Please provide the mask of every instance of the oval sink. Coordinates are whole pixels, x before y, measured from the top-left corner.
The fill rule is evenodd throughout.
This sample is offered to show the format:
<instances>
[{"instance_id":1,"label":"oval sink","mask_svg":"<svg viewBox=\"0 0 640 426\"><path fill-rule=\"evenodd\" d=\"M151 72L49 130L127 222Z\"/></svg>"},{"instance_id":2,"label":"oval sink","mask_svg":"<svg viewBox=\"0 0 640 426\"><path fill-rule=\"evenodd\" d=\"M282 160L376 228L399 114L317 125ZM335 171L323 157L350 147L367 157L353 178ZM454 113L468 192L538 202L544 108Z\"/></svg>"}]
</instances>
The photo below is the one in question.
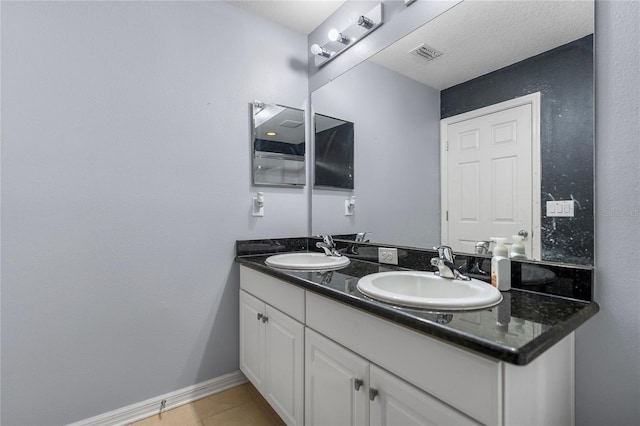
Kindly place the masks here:
<instances>
[{"instance_id":1,"label":"oval sink","mask_svg":"<svg viewBox=\"0 0 640 426\"><path fill-rule=\"evenodd\" d=\"M297 253L287 253L275 255L268 257L265 262L267 265L278 268L297 270L328 270L341 268L348 265L351 261L345 256L340 257L328 256L322 253L295 252Z\"/></svg>"},{"instance_id":2,"label":"oval sink","mask_svg":"<svg viewBox=\"0 0 640 426\"><path fill-rule=\"evenodd\" d=\"M466 310L486 308L497 304L502 300L502 296L498 290L489 284L479 280L473 279L469 281L446 279L436 275L432 272L414 271L393 271L370 274L360 279L357 284L357 288L366 295L372 298L397 305L413 307L428 308L439 310Z\"/></svg>"}]
</instances>

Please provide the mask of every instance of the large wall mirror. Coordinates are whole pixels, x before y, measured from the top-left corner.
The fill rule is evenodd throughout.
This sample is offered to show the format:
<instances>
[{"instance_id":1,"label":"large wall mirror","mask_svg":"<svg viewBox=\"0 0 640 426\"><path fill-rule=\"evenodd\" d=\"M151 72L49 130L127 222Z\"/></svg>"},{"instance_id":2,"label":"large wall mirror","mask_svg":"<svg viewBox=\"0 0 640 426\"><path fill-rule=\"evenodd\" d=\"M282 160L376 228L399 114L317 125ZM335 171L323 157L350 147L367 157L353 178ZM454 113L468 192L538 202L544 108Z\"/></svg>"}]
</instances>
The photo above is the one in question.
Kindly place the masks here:
<instances>
[{"instance_id":1,"label":"large wall mirror","mask_svg":"<svg viewBox=\"0 0 640 426\"><path fill-rule=\"evenodd\" d=\"M306 176L305 171L305 110L279 105L255 101L250 105L252 132L251 144L252 150L252 177L254 185L278 186L283 185L305 185Z\"/></svg>"},{"instance_id":2,"label":"large wall mirror","mask_svg":"<svg viewBox=\"0 0 640 426\"><path fill-rule=\"evenodd\" d=\"M461 213L443 195L450 179L458 179L461 174L442 177L441 151L446 149L441 126L448 120L508 101L529 96L539 98L537 123L531 132L539 145L528 157L539 165L526 178L518 177L518 186L529 185L530 195L513 192L502 205L510 208L510 201L531 197L531 219L537 226L526 229L529 238L539 241L538 253L535 259L575 264L593 264L594 67L593 62L594 2L484 1L463 1L312 93L312 110L357 123L354 166L358 171L353 183L358 205L353 216L344 216L344 194L314 190L312 194L312 233L353 234L369 231L372 242L429 249L442 243L447 217ZM466 203L475 196L478 209L495 210L493 195L479 195L466 180L460 196ZM553 217L548 215L547 202L569 202L574 210L574 217ZM504 182L509 173L487 171L493 182ZM510 138L501 130L492 132L499 138ZM490 235L488 230L486 237L511 237L512 231L505 235Z\"/></svg>"}]
</instances>

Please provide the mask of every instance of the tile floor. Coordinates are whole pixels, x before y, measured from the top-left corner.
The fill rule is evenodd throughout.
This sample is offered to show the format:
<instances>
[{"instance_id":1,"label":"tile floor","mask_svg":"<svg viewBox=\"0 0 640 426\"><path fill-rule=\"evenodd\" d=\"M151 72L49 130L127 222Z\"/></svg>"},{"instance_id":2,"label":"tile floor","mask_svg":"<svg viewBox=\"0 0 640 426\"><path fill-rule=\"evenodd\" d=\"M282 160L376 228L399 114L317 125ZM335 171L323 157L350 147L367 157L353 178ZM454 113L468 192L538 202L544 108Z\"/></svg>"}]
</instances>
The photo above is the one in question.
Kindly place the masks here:
<instances>
[{"instance_id":1,"label":"tile floor","mask_svg":"<svg viewBox=\"0 0 640 426\"><path fill-rule=\"evenodd\" d=\"M160 414L136 422L128 426L243 426L247 425L256 426L279 426L285 424L259 393L251 384L247 383L170 410L165 411Z\"/></svg>"}]
</instances>

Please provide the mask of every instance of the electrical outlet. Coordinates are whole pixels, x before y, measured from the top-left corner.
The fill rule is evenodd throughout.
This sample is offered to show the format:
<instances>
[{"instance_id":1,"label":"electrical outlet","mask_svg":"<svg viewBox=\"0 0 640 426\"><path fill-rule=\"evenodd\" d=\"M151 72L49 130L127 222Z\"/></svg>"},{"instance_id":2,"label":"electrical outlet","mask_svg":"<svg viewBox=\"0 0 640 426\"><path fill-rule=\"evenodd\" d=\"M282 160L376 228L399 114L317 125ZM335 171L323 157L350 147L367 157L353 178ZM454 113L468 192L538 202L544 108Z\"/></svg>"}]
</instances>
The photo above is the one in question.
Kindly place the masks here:
<instances>
[{"instance_id":1,"label":"electrical outlet","mask_svg":"<svg viewBox=\"0 0 640 426\"><path fill-rule=\"evenodd\" d=\"M378 259L380 263L384 263L389 264L398 265L398 256L396 248L378 248Z\"/></svg>"}]
</instances>

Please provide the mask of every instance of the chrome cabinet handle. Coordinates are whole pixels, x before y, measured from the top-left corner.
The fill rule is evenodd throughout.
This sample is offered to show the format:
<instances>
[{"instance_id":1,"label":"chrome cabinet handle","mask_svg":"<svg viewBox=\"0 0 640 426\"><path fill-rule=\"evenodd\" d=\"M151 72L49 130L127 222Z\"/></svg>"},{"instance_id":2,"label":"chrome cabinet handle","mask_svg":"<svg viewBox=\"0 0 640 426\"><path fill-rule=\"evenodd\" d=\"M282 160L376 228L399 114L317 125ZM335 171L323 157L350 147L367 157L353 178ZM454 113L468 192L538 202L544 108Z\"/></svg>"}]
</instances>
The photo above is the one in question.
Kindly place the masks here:
<instances>
[{"instance_id":1,"label":"chrome cabinet handle","mask_svg":"<svg viewBox=\"0 0 640 426\"><path fill-rule=\"evenodd\" d=\"M361 387L362 387L364 383L362 379L356 378L354 378L354 387L356 391L359 391Z\"/></svg>"},{"instance_id":2,"label":"chrome cabinet handle","mask_svg":"<svg viewBox=\"0 0 640 426\"><path fill-rule=\"evenodd\" d=\"M518 232L518 235L523 237L523 239L526 239L528 236L528 231L527 231L523 229Z\"/></svg>"},{"instance_id":3,"label":"chrome cabinet handle","mask_svg":"<svg viewBox=\"0 0 640 426\"><path fill-rule=\"evenodd\" d=\"M263 318L263 314L262 313L258 313L257 316L257 320L259 320Z\"/></svg>"},{"instance_id":4,"label":"chrome cabinet handle","mask_svg":"<svg viewBox=\"0 0 640 426\"><path fill-rule=\"evenodd\" d=\"M374 400L378 394L378 390L374 388L370 388L369 391L369 397L371 401L375 401Z\"/></svg>"},{"instance_id":5,"label":"chrome cabinet handle","mask_svg":"<svg viewBox=\"0 0 640 426\"><path fill-rule=\"evenodd\" d=\"M263 315L262 318L262 322L264 323L268 322L269 318L265 315Z\"/></svg>"}]
</instances>

